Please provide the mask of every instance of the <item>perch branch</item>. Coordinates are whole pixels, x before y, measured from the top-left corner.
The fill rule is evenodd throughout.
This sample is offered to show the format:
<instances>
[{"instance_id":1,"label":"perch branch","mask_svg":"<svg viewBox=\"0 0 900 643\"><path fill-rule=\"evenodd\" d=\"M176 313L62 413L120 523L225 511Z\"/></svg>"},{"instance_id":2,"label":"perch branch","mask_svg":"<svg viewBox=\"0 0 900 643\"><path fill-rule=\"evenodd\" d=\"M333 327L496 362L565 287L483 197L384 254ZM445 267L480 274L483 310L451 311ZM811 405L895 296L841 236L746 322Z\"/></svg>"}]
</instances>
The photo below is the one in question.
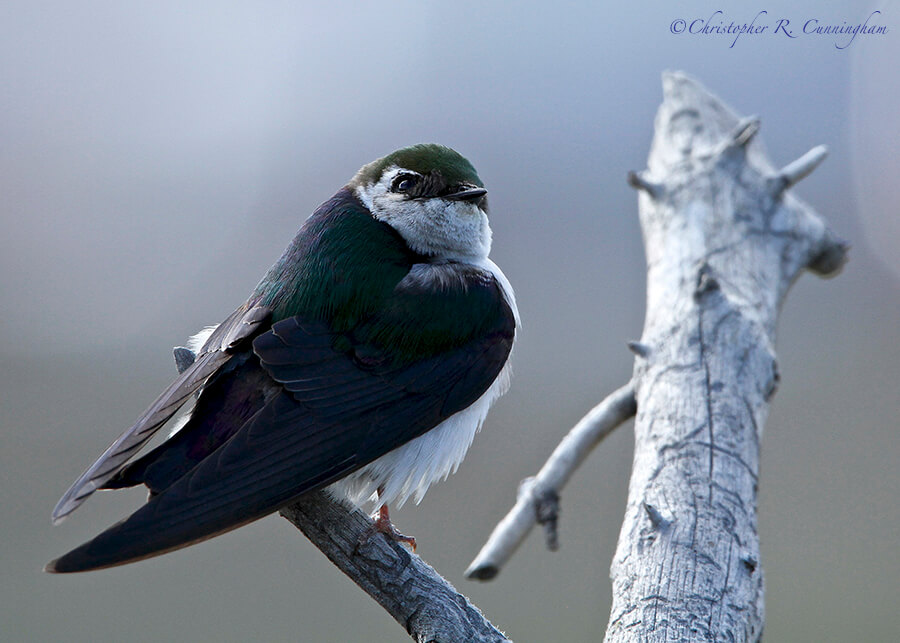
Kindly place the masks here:
<instances>
[{"instance_id":1,"label":"perch branch","mask_svg":"<svg viewBox=\"0 0 900 643\"><path fill-rule=\"evenodd\" d=\"M306 497L283 509L280 513L292 523L343 572L383 607L418 642L450 643L465 641L496 643L509 640L483 616L483 614L422 559L399 544L379 536L365 537L371 534L372 522L363 512L331 499L322 491Z\"/></svg>"}]
</instances>

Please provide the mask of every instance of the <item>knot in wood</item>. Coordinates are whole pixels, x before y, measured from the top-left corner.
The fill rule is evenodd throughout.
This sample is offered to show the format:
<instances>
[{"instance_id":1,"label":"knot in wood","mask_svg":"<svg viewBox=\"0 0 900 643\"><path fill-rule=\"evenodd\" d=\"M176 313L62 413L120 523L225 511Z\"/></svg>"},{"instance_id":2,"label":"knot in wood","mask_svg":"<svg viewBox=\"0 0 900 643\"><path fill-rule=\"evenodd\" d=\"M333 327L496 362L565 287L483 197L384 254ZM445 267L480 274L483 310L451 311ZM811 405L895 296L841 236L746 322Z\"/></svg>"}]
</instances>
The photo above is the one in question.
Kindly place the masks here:
<instances>
[{"instance_id":1,"label":"knot in wood","mask_svg":"<svg viewBox=\"0 0 900 643\"><path fill-rule=\"evenodd\" d=\"M720 286L718 280L712 275L712 269L709 264L704 262L698 273L696 288L694 294L695 300L699 300L705 296L719 290Z\"/></svg>"}]
</instances>

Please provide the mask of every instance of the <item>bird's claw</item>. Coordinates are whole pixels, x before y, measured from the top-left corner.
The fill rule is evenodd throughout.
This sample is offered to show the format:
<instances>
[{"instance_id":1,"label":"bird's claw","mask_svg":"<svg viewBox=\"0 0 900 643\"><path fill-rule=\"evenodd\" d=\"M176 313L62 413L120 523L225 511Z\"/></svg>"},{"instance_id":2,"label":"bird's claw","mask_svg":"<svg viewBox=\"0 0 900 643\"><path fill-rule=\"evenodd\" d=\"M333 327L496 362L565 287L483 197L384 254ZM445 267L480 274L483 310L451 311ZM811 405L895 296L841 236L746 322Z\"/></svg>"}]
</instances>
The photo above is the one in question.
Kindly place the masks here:
<instances>
[{"instance_id":1,"label":"bird's claw","mask_svg":"<svg viewBox=\"0 0 900 643\"><path fill-rule=\"evenodd\" d=\"M384 505L372 516L374 523L360 536L357 548L363 546L376 533L382 533L390 540L408 545L414 554L416 551L417 543L415 538L401 533L395 528L390 519L386 504Z\"/></svg>"}]
</instances>

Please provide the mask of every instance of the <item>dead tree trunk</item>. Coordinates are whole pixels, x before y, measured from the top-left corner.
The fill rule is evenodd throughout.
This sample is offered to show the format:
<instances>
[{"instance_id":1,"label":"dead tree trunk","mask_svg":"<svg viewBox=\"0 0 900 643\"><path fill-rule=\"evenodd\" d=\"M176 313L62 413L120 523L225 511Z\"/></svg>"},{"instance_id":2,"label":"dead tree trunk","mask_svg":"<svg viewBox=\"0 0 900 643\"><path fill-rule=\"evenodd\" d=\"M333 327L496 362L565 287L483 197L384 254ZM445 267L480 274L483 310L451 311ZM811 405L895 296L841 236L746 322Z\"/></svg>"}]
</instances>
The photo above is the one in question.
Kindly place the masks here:
<instances>
[{"instance_id":1,"label":"dead tree trunk","mask_svg":"<svg viewBox=\"0 0 900 643\"><path fill-rule=\"evenodd\" d=\"M824 276L838 273L846 257L846 247L810 208L787 191L825 159L825 147L817 147L780 170L773 169L755 138L760 123L754 118L740 119L724 104L683 73L663 75L664 100L658 112L647 172L629 175L630 184L640 190L639 211L648 265L647 312L642 340L628 344L637 357L632 380L588 413L566 436L537 475L522 482L515 507L499 523L466 573L471 579L488 580L496 576L529 531L538 521L547 529L549 547L555 548L559 498L563 486L588 454L610 431L636 413L634 462L626 513L612 567L613 601L606 642L759 641L764 626L763 579L756 522L759 440L778 378L774 349L777 314L789 287L805 268Z\"/></svg>"},{"instance_id":2,"label":"dead tree trunk","mask_svg":"<svg viewBox=\"0 0 900 643\"><path fill-rule=\"evenodd\" d=\"M836 274L844 261L846 246L834 237L813 210L786 190L814 169L826 154L819 146L778 172L768 162L755 135L760 125L755 118L741 119L687 75L670 73L663 76L664 100L658 112L647 171L628 178L640 192L639 211L648 265L647 312L642 340L632 346L637 356L633 378L637 406L634 462L625 517L612 567L613 603L605 641L759 641L764 626L763 581L756 516L757 504L759 439L779 378L774 349L776 323L780 305L790 285L806 267L822 275Z\"/></svg>"}]
</instances>

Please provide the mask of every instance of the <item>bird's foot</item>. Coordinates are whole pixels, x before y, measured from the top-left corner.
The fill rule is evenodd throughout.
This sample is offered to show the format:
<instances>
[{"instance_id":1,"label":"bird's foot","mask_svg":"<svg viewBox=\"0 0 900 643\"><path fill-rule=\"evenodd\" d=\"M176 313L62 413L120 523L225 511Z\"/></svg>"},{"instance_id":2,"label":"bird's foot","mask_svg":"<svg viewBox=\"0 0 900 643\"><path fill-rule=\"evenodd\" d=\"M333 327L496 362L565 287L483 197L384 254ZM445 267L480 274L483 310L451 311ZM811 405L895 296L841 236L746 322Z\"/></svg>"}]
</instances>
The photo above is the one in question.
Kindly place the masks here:
<instances>
[{"instance_id":1,"label":"bird's foot","mask_svg":"<svg viewBox=\"0 0 900 643\"><path fill-rule=\"evenodd\" d=\"M374 533L381 533L391 540L408 545L414 553L417 547L416 539L410 536L404 535L395 528L390 519L387 505L382 505L376 513L372 516L374 523L360 538L359 546L365 544Z\"/></svg>"}]
</instances>

